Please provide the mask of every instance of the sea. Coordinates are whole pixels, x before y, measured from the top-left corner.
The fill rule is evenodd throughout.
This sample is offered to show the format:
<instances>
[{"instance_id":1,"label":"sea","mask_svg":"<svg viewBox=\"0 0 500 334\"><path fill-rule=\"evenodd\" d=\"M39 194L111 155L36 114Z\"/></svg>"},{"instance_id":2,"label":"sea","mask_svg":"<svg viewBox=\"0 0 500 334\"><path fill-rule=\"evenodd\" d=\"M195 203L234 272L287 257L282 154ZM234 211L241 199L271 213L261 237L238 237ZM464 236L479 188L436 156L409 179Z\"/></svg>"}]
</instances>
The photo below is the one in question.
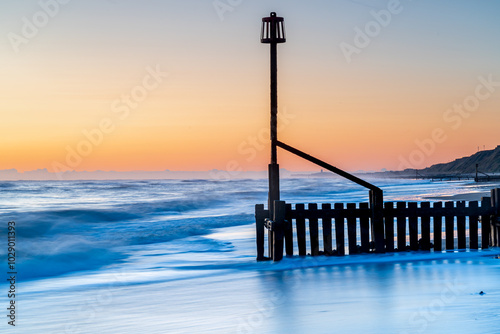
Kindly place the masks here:
<instances>
[{"instance_id":1,"label":"sea","mask_svg":"<svg viewBox=\"0 0 500 334\"><path fill-rule=\"evenodd\" d=\"M0 181L0 254L5 278L0 285L1 333L375 333L500 333L500 251L496 249L454 252L405 252L394 254L349 255L344 257L291 257L277 263L256 261L254 205L267 203L267 179L209 180L189 180L31 181ZM359 203L368 201L368 190L339 178L302 178L287 178L281 181L281 198L289 203ZM392 179L372 179L367 180L383 189L385 201L431 201L458 195L485 194L498 185L477 183L470 181L436 182L427 180ZM15 266L9 269L8 230L10 221L15 221ZM12 289L11 272L15 272L15 297L8 291ZM13 324L10 310L13 300L15 307Z\"/></svg>"}]
</instances>

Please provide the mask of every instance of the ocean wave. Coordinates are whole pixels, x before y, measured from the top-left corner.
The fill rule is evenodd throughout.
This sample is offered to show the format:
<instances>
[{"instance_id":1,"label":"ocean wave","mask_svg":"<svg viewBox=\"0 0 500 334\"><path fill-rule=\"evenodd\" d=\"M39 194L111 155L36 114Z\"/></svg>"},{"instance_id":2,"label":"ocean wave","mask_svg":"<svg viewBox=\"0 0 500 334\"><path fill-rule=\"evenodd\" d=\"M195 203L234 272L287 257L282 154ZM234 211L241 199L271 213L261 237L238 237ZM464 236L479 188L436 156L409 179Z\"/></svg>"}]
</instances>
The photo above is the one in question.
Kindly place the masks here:
<instances>
[{"instance_id":1,"label":"ocean wave","mask_svg":"<svg viewBox=\"0 0 500 334\"><path fill-rule=\"evenodd\" d=\"M237 214L232 215L205 217L163 221L158 221L151 225L140 224L143 229L132 227L134 233L130 233L130 239L127 244L148 244L157 243L194 236L209 234L213 229L254 223L254 214Z\"/></svg>"},{"instance_id":2,"label":"ocean wave","mask_svg":"<svg viewBox=\"0 0 500 334\"><path fill-rule=\"evenodd\" d=\"M87 270L97 269L109 264L118 262L126 257L125 254L115 251L112 243L108 242L98 242L84 236L70 235L60 235L52 238L37 239L37 241L19 240L18 244L23 245L23 252L18 257L17 271L20 279L26 280L43 277L49 277L61 275L66 273Z\"/></svg>"},{"instance_id":3,"label":"ocean wave","mask_svg":"<svg viewBox=\"0 0 500 334\"><path fill-rule=\"evenodd\" d=\"M140 216L122 212L105 212L93 210L62 210L48 213L32 213L25 216L30 220L17 222L17 243L23 250L18 259L19 263L18 268L23 279L54 276L76 271L95 269L115 263L126 257L124 249L133 246L161 243L184 238L209 234L213 229L253 223L254 218L253 214L242 214L166 220L160 219L148 219ZM4 256L5 249L0 249L0 255Z\"/></svg>"},{"instance_id":4,"label":"ocean wave","mask_svg":"<svg viewBox=\"0 0 500 334\"><path fill-rule=\"evenodd\" d=\"M254 223L254 204L265 203L267 199L267 180L233 180L229 181L193 180L187 182L180 180L129 181L42 182L8 182L1 195L4 212L0 214L0 221L16 220L18 244L23 251L20 255L19 262L26 278L54 276L71 272L97 268L118 263L124 259L131 246L140 248L156 244L163 245L193 236L205 236L215 229ZM282 199L290 203L321 203L365 200L369 193L357 185L334 179L283 179L281 185ZM384 189L389 189L387 198L401 196L402 191L408 194L408 181L398 182L380 181ZM422 193L429 193L435 186L419 180L409 189L418 189ZM254 233L247 234L246 256L255 249ZM5 254L5 248L0 248L0 254Z\"/></svg>"}]
</instances>

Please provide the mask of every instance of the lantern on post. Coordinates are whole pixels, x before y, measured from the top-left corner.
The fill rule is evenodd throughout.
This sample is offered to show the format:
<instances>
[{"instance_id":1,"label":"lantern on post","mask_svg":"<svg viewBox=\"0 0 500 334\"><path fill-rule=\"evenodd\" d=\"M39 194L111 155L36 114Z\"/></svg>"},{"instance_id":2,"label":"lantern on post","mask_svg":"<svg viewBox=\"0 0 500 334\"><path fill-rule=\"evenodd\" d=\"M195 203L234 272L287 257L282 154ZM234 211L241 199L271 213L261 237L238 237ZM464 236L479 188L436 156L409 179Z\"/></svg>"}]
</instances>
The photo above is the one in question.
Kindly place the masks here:
<instances>
[{"instance_id":1,"label":"lantern on post","mask_svg":"<svg viewBox=\"0 0 500 334\"><path fill-rule=\"evenodd\" d=\"M262 18L261 39L261 43L270 44L270 82L271 122L270 126L271 142L271 162L268 169L269 175L269 183L268 206L272 217L273 205L275 201L280 199L279 178L279 166L277 162L277 114L278 110L277 103L277 43L286 43L286 40L283 17L277 17L275 12L271 12L269 17Z\"/></svg>"},{"instance_id":2,"label":"lantern on post","mask_svg":"<svg viewBox=\"0 0 500 334\"><path fill-rule=\"evenodd\" d=\"M262 19L261 42L264 43L285 43L286 39L284 25L284 17L277 17L275 12L271 12L270 17L266 17Z\"/></svg>"}]
</instances>

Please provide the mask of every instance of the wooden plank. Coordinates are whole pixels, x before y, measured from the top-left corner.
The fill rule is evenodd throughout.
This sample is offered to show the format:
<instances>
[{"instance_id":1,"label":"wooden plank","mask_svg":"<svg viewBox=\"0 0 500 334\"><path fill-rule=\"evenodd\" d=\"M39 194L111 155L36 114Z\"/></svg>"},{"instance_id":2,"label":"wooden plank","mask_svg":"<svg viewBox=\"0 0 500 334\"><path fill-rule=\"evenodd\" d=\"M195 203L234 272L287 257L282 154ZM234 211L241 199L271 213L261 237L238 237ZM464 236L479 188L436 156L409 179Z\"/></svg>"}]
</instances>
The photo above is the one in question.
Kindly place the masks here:
<instances>
[{"instance_id":1,"label":"wooden plank","mask_svg":"<svg viewBox=\"0 0 500 334\"><path fill-rule=\"evenodd\" d=\"M268 229L268 255L269 259L273 259L274 257L274 242L273 244L274 238L274 232L272 229Z\"/></svg>"},{"instance_id":2,"label":"wooden plank","mask_svg":"<svg viewBox=\"0 0 500 334\"><path fill-rule=\"evenodd\" d=\"M417 206L418 206L416 202L410 202L408 203L408 207L414 213L409 216L408 222L409 220L409 229L410 245L410 249L414 251L418 250L418 216L416 216L416 210Z\"/></svg>"},{"instance_id":3,"label":"wooden plank","mask_svg":"<svg viewBox=\"0 0 500 334\"><path fill-rule=\"evenodd\" d=\"M384 208L383 199L383 194L382 190L378 189L373 189L369 191L370 204L370 208L372 211L372 237L375 244L375 253L381 253L385 252L384 229L384 217L383 206Z\"/></svg>"},{"instance_id":4,"label":"wooden plank","mask_svg":"<svg viewBox=\"0 0 500 334\"><path fill-rule=\"evenodd\" d=\"M291 214L292 209L292 205L290 204L286 204L285 223L285 243L286 255L289 256L293 256L293 228Z\"/></svg>"},{"instance_id":5,"label":"wooden plank","mask_svg":"<svg viewBox=\"0 0 500 334\"><path fill-rule=\"evenodd\" d=\"M466 220L465 216L457 216L457 229L458 245L458 249L466 249ZM458 208L462 208L465 207L465 201L458 201L456 205L457 205Z\"/></svg>"},{"instance_id":6,"label":"wooden plank","mask_svg":"<svg viewBox=\"0 0 500 334\"><path fill-rule=\"evenodd\" d=\"M284 240L284 235L286 203L283 201L279 201L275 200L274 203L273 220L274 224L273 229L273 260L278 261L282 260L283 256Z\"/></svg>"},{"instance_id":7,"label":"wooden plank","mask_svg":"<svg viewBox=\"0 0 500 334\"><path fill-rule=\"evenodd\" d=\"M482 233L481 242L481 248L484 249L488 249L490 245L490 230L491 232L490 226L491 222L490 221L490 215L481 215L481 235ZM481 207L486 208L491 208L491 198L489 197L483 197L481 201Z\"/></svg>"},{"instance_id":8,"label":"wooden plank","mask_svg":"<svg viewBox=\"0 0 500 334\"><path fill-rule=\"evenodd\" d=\"M495 230L495 242L494 247L500 247L500 226L499 222L500 214L500 188L495 188L494 190L496 193L495 205L494 210L494 216L492 221L495 225L491 227Z\"/></svg>"},{"instance_id":9,"label":"wooden plank","mask_svg":"<svg viewBox=\"0 0 500 334\"><path fill-rule=\"evenodd\" d=\"M315 203L312 203L308 204L308 210L311 214L311 217L315 217L313 218L309 218L309 233L310 237L311 255L315 256L319 255L319 237L318 226L317 209L317 204Z\"/></svg>"},{"instance_id":10,"label":"wooden plank","mask_svg":"<svg viewBox=\"0 0 500 334\"><path fill-rule=\"evenodd\" d=\"M265 232L264 221L266 217L264 208L264 204L257 204L255 207L256 229L256 233L257 255L257 261L262 261L266 259L264 255Z\"/></svg>"},{"instance_id":11,"label":"wooden plank","mask_svg":"<svg viewBox=\"0 0 500 334\"><path fill-rule=\"evenodd\" d=\"M361 244L361 252L366 253L368 253L370 248L370 239L369 232L370 228L369 223L369 217L365 215L364 215L360 217L360 222ZM369 209L369 204L367 203L360 203L359 206L360 211L363 209Z\"/></svg>"},{"instance_id":12,"label":"wooden plank","mask_svg":"<svg viewBox=\"0 0 500 334\"><path fill-rule=\"evenodd\" d=\"M387 213L385 215L385 236L386 238L385 243L386 251L389 252L393 252L394 250L394 218L391 214ZM394 207L394 203L392 202L386 202L385 205L386 212L390 212L392 211Z\"/></svg>"},{"instance_id":13,"label":"wooden plank","mask_svg":"<svg viewBox=\"0 0 500 334\"><path fill-rule=\"evenodd\" d=\"M405 251L406 249L406 217L404 216L398 215L397 218L397 243L398 251ZM397 202L396 207L399 209L406 208L406 202Z\"/></svg>"},{"instance_id":14,"label":"wooden plank","mask_svg":"<svg viewBox=\"0 0 500 334\"><path fill-rule=\"evenodd\" d=\"M478 223L479 217L476 215L473 215L469 216L469 248L472 249L478 249ZM476 201L471 201L473 202L469 202L469 207L476 208L478 207L478 202Z\"/></svg>"},{"instance_id":15,"label":"wooden plank","mask_svg":"<svg viewBox=\"0 0 500 334\"><path fill-rule=\"evenodd\" d=\"M454 245L454 230L455 230L454 226L455 216L453 210L454 206L454 202L452 201L448 201L446 202L445 203L445 208L450 212L445 216L445 220L446 242L446 250L452 250L455 248Z\"/></svg>"},{"instance_id":16,"label":"wooden plank","mask_svg":"<svg viewBox=\"0 0 500 334\"><path fill-rule=\"evenodd\" d=\"M347 219L348 239L348 244L349 254L355 254L357 253L356 236L356 219L355 217L350 215ZM356 209L356 204L354 203L348 203L347 205L347 209L350 210L355 211Z\"/></svg>"},{"instance_id":17,"label":"wooden plank","mask_svg":"<svg viewBox=\"0 0 500 334\"><path fill-rule=\"evenodd\" d=\"M299 252L299 256L305 256L306 254L306 238L305 217L304 219L305 211L305 205L303 204L296 204L296 214L297 216L296 221L297 239Z\"/></svg>"},{"instance_id":18,"label":"wooden plank","mask_svg":"<svg viewBox=\"0 0 500 334\"><path fill-rule=\"evenodd\" d=\"M430 250L430 216L421 216L421 249L426 251ZM426 209L430 208L430 202L421 202L421 208Z\"/></svg>"},{"instance_id":19,"label":"wooden plank","mask_svg":"<svg viewBox=\"0 0 500 334\"><path fill-rule=\"evenodd\" d=\"M324 252L326 255L330 255L333 253L332 248L332 221L331 217L326 216L328 215L323 214L322 217L322 224L323 238ZM325 212L331 211L331 204L327 203L323 203L321 207L322 211Z\"/></svg>"},{"instance_id":20,"label":"wooden plank","mask_svg":"<svg viewBox=\"0 0 500 334\"><path fill-rule=\"evenodd\" d=\"M433 240L434 244L434 250L437 251L441 251L442 249L442 215L437 214L439 215L433 215L433 226L434 236ZM440 209L442 208L442 202L437 202L433 204L433 208Z\"/></svg>"},{"instance_id":21,"label":"wooden plank","mask_svg":"<svg viewBox=\"0 0 500 334\"><path fill-rule=\"evenodd\" d=\"M345 255L345 244L344 239L345 235L344 230L344 219L342 215L343 214L338 213L337 215L336 213L335 224L335 230L336 240L337 254L341 256ZM335 203L334 205L334 209L337 210L343 210L344 204L342 203Z\"/></svg>"},{"instance_id":22,"label":"wooden plank","mask_svg":"<svg viewBox=\"0 0 500 334\"><path fill-rule=\"evenodd\" d=\"M498 226L498 219L500 216L500 189L496 188L491 190L491 205L493 209L493 214L491 218L490 229L491 229L490 234L491 232L490 242L491 240L491 246L496 247L500 246L500 226Z\"/></svg>"}]
</instances>

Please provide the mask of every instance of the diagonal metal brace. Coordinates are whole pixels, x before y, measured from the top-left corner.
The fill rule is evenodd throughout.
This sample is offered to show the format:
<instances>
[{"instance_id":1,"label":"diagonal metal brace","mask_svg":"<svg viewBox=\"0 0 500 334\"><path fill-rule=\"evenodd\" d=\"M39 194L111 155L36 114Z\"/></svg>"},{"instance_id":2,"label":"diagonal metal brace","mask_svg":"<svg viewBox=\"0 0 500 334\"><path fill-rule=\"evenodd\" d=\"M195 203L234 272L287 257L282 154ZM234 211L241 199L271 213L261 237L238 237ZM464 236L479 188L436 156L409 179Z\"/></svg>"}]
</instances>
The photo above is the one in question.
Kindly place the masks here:
<instances>
[{"instance_id":1,"label":"diagonal metal brace","mask_svg":"<svg viewBox=\"0 0 500 334\"><path fill-rule=\"evenodd\" d=\"M311 162L332 172L364 187L377 192L382 192L382 190L376 186L369 183L357 177L334 166L329 164L306 153L292 147L282 142L277 141L277 146L285 150L302 158Z\"/></svg>"}]
</instances>

